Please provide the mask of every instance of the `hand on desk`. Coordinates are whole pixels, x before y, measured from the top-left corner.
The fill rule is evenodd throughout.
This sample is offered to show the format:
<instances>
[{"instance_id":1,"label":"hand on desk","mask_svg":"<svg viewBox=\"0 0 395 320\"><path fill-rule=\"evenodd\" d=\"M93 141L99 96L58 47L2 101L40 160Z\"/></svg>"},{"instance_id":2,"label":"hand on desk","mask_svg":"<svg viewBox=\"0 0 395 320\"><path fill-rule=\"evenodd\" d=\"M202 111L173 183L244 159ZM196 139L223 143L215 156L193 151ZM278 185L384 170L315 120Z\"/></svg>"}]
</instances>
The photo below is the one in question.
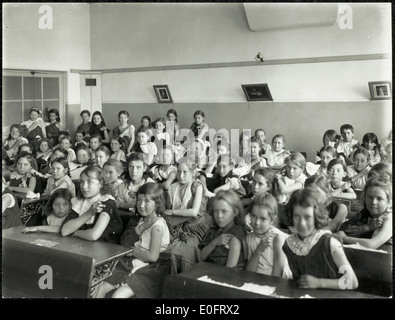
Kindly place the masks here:
<instances>
[{"instance_id":1,"label":"hand on desk","mask_svg":"<svg viewBox=\"0 0 395 320\"><path fill-rule=\"evenodd\" d=\"M36 227L25 227L22 231L22 233L29 233L38 232L38 228Z\"/></svg>"},{"instance_id":2,"label":"hand on desk","mask_svg":"<svg viewBox=\"0 0 395 320\"><path fill-rule=\"evenodd\" d=\"M319 279L310 275L302 275L297 281L299 288L310 289L315 289L320 287L320 283Z\"/></svg>"}]
</instances>

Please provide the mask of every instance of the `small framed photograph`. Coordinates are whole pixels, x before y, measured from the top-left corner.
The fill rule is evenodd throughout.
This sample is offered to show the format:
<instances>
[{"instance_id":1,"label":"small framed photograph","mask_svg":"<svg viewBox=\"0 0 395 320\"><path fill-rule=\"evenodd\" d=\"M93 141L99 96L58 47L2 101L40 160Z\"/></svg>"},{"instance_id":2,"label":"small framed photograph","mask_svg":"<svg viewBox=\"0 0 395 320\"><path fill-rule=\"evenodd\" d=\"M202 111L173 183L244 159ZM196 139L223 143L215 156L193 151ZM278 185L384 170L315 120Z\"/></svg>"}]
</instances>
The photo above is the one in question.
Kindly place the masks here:
<instances>
[{"instance_id":1,"label":"small framed photograph","mask_svg":"<svg viewBox=\"0 0 395 320\"><path fill-rule=\"evenodd\" d=\"M251 84L241 85L247 99L247 101L273 101L268 85L265 83L263 84Z\"/></svg>"},{"instance_id":2,"label":"small framed photograph","mask_svg":"<svg viewBox=\"0 0 395 320\"><path fill-rule=\"evenodd\" d=\"M371 98L371 100L379 100L392 99L392 89L391 82L389 81L378 81L374 82L369 82L369 86Z\"/></svg>"},{"instance_id":3,"label":"small framed photograph","mask_svg":"<svg viewBox=\"0 0 395 320\"><path fill-rule=\"evenodd\" d=\"M159 103L171 103L173 102L172 99L169 89L167 85L154 85L153 88L154 86L155 93L157 97Z\"/></svg>"}]
</instances>

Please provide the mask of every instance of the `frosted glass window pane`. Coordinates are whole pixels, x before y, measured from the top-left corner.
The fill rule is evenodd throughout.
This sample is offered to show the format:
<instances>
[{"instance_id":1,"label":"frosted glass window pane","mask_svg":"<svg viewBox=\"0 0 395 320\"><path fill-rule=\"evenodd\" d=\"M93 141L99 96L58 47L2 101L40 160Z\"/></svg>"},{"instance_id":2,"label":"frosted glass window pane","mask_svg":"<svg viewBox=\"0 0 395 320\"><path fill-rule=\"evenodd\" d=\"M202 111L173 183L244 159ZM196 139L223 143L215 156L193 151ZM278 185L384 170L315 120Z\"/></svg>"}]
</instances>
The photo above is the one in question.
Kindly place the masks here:
<instances>
[{"instance_id":1,"label":"frosted glass window pane","mask_svg":"<svg viewBox=\"0 0 395 320\"><path fill-rule=\"evenodd\" d=\"M27 100L33 99L33 77L24 77L24 99ZM35 76L34 81L34 99L41 99L41 78L36 78Z\"/></svg>"},{"instance_id":2,"label":"frosted glass window pane","mask_svg":"<svg viewBox=\"0 0 395 320\"><path fill-rule=\"evenodd\" d=\"M5 126L9 126L13 124L18 124L22 122L22 102L3 102L2 105L2 125Z\"/></svg>"},{"instance_id":3,"label":"frosted glass window pane","mask_svg":"<svg viewBox=\"0 0 395 320\"><path fill-rule=\"evenodd\" d=\"M2 92L3 96L3 100L22 100L22 78L17 76L3 76L3 90Z\"/></svg>"},{"instance_id":4,"label":"frosted glass window pane","mask_svg":"<svg viewBox=\"0 0 395 320\"><path fill-rule=\"evenodd\" d=\"M59 79L57 78L43 78L43 99L59 99Z\"/></svg>"}]
</instances>

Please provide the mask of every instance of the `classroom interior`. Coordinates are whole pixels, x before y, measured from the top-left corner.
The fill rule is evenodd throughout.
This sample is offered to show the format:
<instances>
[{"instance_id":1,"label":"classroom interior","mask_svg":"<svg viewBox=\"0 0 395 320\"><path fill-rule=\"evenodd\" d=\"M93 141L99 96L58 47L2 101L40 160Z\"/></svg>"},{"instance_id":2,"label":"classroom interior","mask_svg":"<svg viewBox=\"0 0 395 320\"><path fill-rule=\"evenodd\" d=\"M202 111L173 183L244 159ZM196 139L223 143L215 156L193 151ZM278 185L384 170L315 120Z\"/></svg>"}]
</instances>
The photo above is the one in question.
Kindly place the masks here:
<instances>
[{"instance_id":1,"label":"classroom interior","mask_svg":"<svg viewBox=\"0 0 395 320\"><path fill-rule=\"evenodd\" d=\"M354 127L354 139L361 141L365 133L374 132L381 142L392 129L392 99L372 99L369 82L392 82L392 34L391 3L304 4L244 3L3 3L3 88L2 131L3 143L9 134L11 124L27 121L30 108L58 108L62 122L73 138L77 127L81 123L80 114L81 110L101 111L108 127L112 130L118 125L117 113L126 109L130 114L130 123L139 128L142 115L148 115L152 119L165 118L169 108L177 110L180 128L190 128L195 110L202 110L205 114L205 122L214 129L240 130L264 128L269 144L274 135L283 134L286 138L286 149L305 152L309 162L314 162L316 153L322 145L322 135L328 128L340 132L340 125L348 123ZM248 101L241 85L264 84L268 86L272 99L268 101ZM167 85L172 99L171 103L159 102L154 89L154 85ZM176 291L178 287L169 289L170 295L187 295L193 292ZM88 79L94 79L94 85L90 85ZM203 286L200 291L212 290Z\"/></svg>"}]
</instances>

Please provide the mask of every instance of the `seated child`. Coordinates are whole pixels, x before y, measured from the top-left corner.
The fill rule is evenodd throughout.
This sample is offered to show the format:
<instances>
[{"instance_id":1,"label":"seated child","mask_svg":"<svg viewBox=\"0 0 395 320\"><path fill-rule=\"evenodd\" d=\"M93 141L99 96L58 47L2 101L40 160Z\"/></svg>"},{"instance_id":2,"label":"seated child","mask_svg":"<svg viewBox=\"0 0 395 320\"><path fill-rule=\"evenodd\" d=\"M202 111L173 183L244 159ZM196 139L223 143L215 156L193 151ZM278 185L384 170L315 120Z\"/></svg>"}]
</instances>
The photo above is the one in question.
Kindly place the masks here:
<instances>
[{"instance_id":1,"label":"seated child","mask_svg":"<svg viewBox=\"0 0 395 320\"><path fill-rule=\"evenodd\" d=\"M253 176L254 170L259 169L257 168L267 167L267 164L265 159L260 157L259 153L261 149L260 148L260 141L258 138L254 137L251 139L250 146L250 160L249 162L247 158L246 160L248 161L243 161L239 164L238 168L236 168L234 172L235 174L241 176L239 177L244 177L248 180L251 181Z\"/></svg>"},{"instance_id":2,"label":"seated child","mask_svg":"<svg viewBox=\"0 0 395 320\"><path fill-rule=\"evenodd\" d=\"M119 243L120 237L123 231L123 223L119 216L115 200L109 193L109 184L106 176L103 170L97 166L89 166L81 173L80 182L80 190L81 194L77 197L72 199L72 212L66 218L61 228L61 232L62 236L67 236L73 234L73 236L92 241L101 241L115 243Z\"/></svg>"},{"instance_id":3,"label":"seated child","mask_svg":"<svg viewBox=\"0 0 395 320\"><path fill-rule=\"evenodd\" d=\"M157 148L155 144L155 143L149 141L149 136L147 131L141 131L137 133L137 140L134 152L139 152L143 153L144 157L144 162L148 165L146 166L150 166L153 164L155 155L157 154Z\"/></svg>"},{"instance_id":4,"label":"seated child","mask_svg":"<svg viewBox=\"0 0 395 320\"><path fill-rule=\"evenodd\" d=\"M25 152L23 152L17 157L16 164L16 171L11 173L10 181L8 189L12 191L26 194L30 192L35 192L36 185L37 183L37 179L36 175L31 173L33 166L34 159L32 155Z\"/></svg>"},{"instance_id":5,"label":"seated child","mask_svg":"<svg viewBox=\"0 0 395 320\"><path fill-rule=\"evenodd\" d=\"M330 186L332 195L332 197L336 197L340 198L353 200L357 198L355 191L351 188L351 182L344 181L347 176L348 179L347 172L347 168L343 162L338 158L330 161L327 169L329 173Z\"/></svg>"},{"instance_id":6,"label":"seated child","mask_svg":"<svg viewBox=\"0 0 395 320\"><path fill-rule=\"evenodd\" d=\"M266 135L264 130L262 129L257 129L254 134L255 137L259 139L260 143L260 150L259 155L263 158L267 158L271 150L271 148L270 144L266 143Z\"/></svg>"},{"instance_id":7,"label":"seated child","mask_svg":"<svg viewBox=\"0 0 395 320\"><path fill-rule=\"evenodd\" d=\"M60 140L60 144L61 148L65 149L68 152L67 161L72 162L76 160L76 156L75 151L71 148L72 144L71 139L70 137L65 137Z\"/></svg>"},{"instance_id":8,"label":"seated child","mask_svg":"<svg viewBox=\"0 0 395 320\"><path fill-rule=\"evenodd\" d=\"M355 149L359 147L360 145L358 141L354 139L353 138L354 133L354 129L352 125L348 124L343 124L340 129L342 138L339 142L337 148L337 153L344 153L346 157L347 165L353 164L352 163L352 158L350 158Z\"/></svg>"},{"instance_id":9,"label":"seated child","mask_svg":"<svg viewBox=\"0 0 395 320\"><path fill-rule=\"evenodd\" d=\"M359 213L344 224L341 229L337 234L338 238L345 244L353 244L358 243L366 248L377 249L387 243L392 244L392 185L388 180L381 177L373 177L367 181L362 196L364 207Z\"/></svg>"},{"instance_id":10,"label":"seated child","mask_svg":"<svg viewBox=\"0 0 395 320\"><path fill-rule=\"evenodd\" d=\"M316 192L308 188L304 188L293 193L289 201L289 209L290 219L295 229L296 233L289 236L285 241L283 246L283 250L286 255L293 277L300 288L307 289L323 288L332 289L356 289L358 286L358 280L346 256L341 244L336 238L332 237L332 233L328 230L321 229L327 225L327 214L326 207L318 201ZM339 280L342 275L340 270L345 270L347 274L347 284Z\"/></svg>"},{"instance_id":11,"label":"seated child","mask_svg":"<svg viewBox=\"0 0 395 320\"><path fill-rule=\"evenodd\" d=\"M53 151L52 150L51 145L49 139L44 139L41 139L38 144L38 150L36 154L36 160L39 165L40 163L40 168L39 170L44 166L48 165L48 163Z\"/></svg>"},{"instance_id":12,"label":"seated child","mask_svg":"<svg viewBox=\"0 0 395 320\"><path fill-rule=\"evenodd\" d=\"M150 173L155 181L160 184L160 185L164 190L168 190L170 186L174 181L176 179L177 169L173 164L173 152L171 146L164 146L161 152L161 158L158 164L154 165L150 170Z\"/></svg>"},{"instance_id":13,"label":"seated child","mask_svg":"<svg viewBox=\"0 0 395 320\"><path fill-rule=\"evenodd\" d=\"M103 168L104 164L109 160L111 155L109 150L106 146L102 145L95 150L95 164L101 168Z\"/></svg>"},{"instance_id":14,"label":"seated child","mask_svg":"<svg viewBox=\"0 0 395 320\"><path fill-rule=\"evenodd\" d=\"M338 143L341 137L342 136L338 135L336 131L332 129L330 129L326 131L323 136L323 147L316 153L315 160L317 164L320 164L322 160L321 157L321 153L323 149L330 146L336 150Z\"/></svg>"},{"instance_id":15,"label":"seated child","mask_svg":"<svg viewBox=\"0 0 395 320\"><path fill-rule=\"evenodd\" d=\"M275 169L282 169L285 164L285 160L289 157L291 153L287 150L283 150L286 142L284 135L278 134L273 137L272 141L272 145L273 147L271 151L267 157L267 163L269 167L271 167Z\"/></svg>"},{"instance_id":16,"label":"seated child","mask_svg":"<svg viewBox=\"0 0 395 320\"><path fill-rule=\"evenodd\" d=\"M362 143L362 147L366 149L369 155L368 157L369 161L369 164L372 166L380 162L381 161L381 157L380 153L381 147L378 141L378 140L377 136L373 133L367 133L363 136Z\"/></svg>"},{"instance_id":17,"label":"seated child","mask_svg":"<svg viewBox=\"0 0 395 320\"><path fill-rule=\"evenodd\" d=\"M207 232L199 246L201 250L201 259L207 262L229 267L244 268L247 258L246 233L244 223L244 209L238 195L232 190L224 190L217 193L213 202L213 208L214 226Z\"/></svg>"},{"instance_id":18,"label":"seated child","mask_svg":"<svg viewBox=\"0 0 395 320\"><path fill-rule=\"evenodd\" d=\"M392 166L386 163L378 163L372 167L368 174L368 180L373 177L381 176L383 179L386 179L392 183Z\"/></svg>"},{"instance_id":19,"label":"seated child","mask_svg":"<svg viewBox=\"0 0 395 320\"><path fill-rule=\"evenodd\" d=\"M38 232L56 233L60 233L61 226L68 215L71 211L72 206L71 201L73 197L71 193L68 189L59 188L52 193L50 198L46 204L44 208L44 212L43 219L41 225L26 227L22 230L23 233Z\"/></svg>"},{"instance_id":20,"label":"seated child","mask_svg":"<svg viewBox=\"0 0 395 320\"><path fill-rule=\"evenodd\" d=\"M22 225L22 222L20 218L20 209L16 198L12 191L7 188L9 183L10 176L9 174L5 175L3 171L2 182L2 221L1 219L2 226L2 230L3 230L17 226Z\"/></svg>"},{"instance_id":21,"label":"seated child","mask_svg":"<svg viewBox=\"0 0 395 320\"><path fill-rule=\"evenodd\" d=\"M366 184L368 173L371 168L368 160L369 158L369 154L367 150L361 147L356 150L353 155L353 164L347 167L347 172L352 184L353 189L358 190L356 189L362 190Z\"/></svg>"},{"instance_id":22,"label":"seated child","mask_svg":"<svg viewBox=\"0 0 395 320\"><path fill-rule=\"evenodd\" d=\"M95 157L95 153L94 153L96 149L100 147L102 144L102 138L99 134L95 134L91 136L90 137L89 142L89 146L92 151L92 159L96 158Z\"/></svg>"},{"instance_id":23,"label":"seated child","mask_svg":"<svg viewBox=\"0 0 395 320\"><path fill-rule=\"evenodd\" d=\"M52 176L48 179L44 193L41 195L48 198L55 190L64 188L69 190L72 195L72 198L76 196L75 186L71 179L69 175L69 170L70 171L68 162L66 158L57 158L51 162Z\"/></svg>"},{"instance_id":24,"label":"seated child","mask_svg":"<svg viewBox=\"0 0 395 320\"><path fill-rule=\"evenodd\" d=\"M287 259L282 249L284 242L288 235L278 229L273 225L276 221L277 217L277 201L272 195L268 194L261 194L254 198L251 203L251 223L253 231L247 234L246 239L248 250L248 262L246 270L263 274L276 276L286 278L291 278L292 274L288 265Z\"/></svg>"},{"instance_id":25,"label":"seated child","mask_svg":"<svg viewBox=\"0 0 395 320\"><path fill-rule=\"evenodd\" d=\"M123 162L126 163L126 159L125 152L123 151L127 150L128 146L127 145L127 141L123 138L119 136L113 136L111 139L110 145L112 153L110 157L111 159L115 159Z\"/></svg>"},{"instance_id":26,"label":"seated child","mask_svg":"<svg viewBox=\"0 0 395 320\"><path fill-rule=\"evenodd\" d=\"M77 131L75 135L75 141L73 147L73 148L76 152L80 147L87 146L89 142L85 141L86 137L86 133L83 131Z\"/></svg>"},{"instance_id":27,"label":"seated child","mask_svg":"<svg viewBox=\"0 0 395 320\"><path fill-rule=\"evenodd\" d=\"M94 162L92 159L92 152L90 148L86 146L82 147L80 147L76 152L76 158L77 158L76 162L69 162L71 180L74 181L78 181L82 172L86 167L94 164Z\"/></svg>"},{"instance_id":28,"label":"seated child","mask_svg":"<svg viewBox=\"0 0 395 320\"><path fill-rule=\"evenodd\" d=\"M117 198L118 194L118 190L119 186L123 183L123 179L122 178L124 171L123 165L119 160L113 159L109 159L104 165L103 169L107 177L110 184L111 192L110 192L113 197Z\"/></svg>"}]
</instances>

